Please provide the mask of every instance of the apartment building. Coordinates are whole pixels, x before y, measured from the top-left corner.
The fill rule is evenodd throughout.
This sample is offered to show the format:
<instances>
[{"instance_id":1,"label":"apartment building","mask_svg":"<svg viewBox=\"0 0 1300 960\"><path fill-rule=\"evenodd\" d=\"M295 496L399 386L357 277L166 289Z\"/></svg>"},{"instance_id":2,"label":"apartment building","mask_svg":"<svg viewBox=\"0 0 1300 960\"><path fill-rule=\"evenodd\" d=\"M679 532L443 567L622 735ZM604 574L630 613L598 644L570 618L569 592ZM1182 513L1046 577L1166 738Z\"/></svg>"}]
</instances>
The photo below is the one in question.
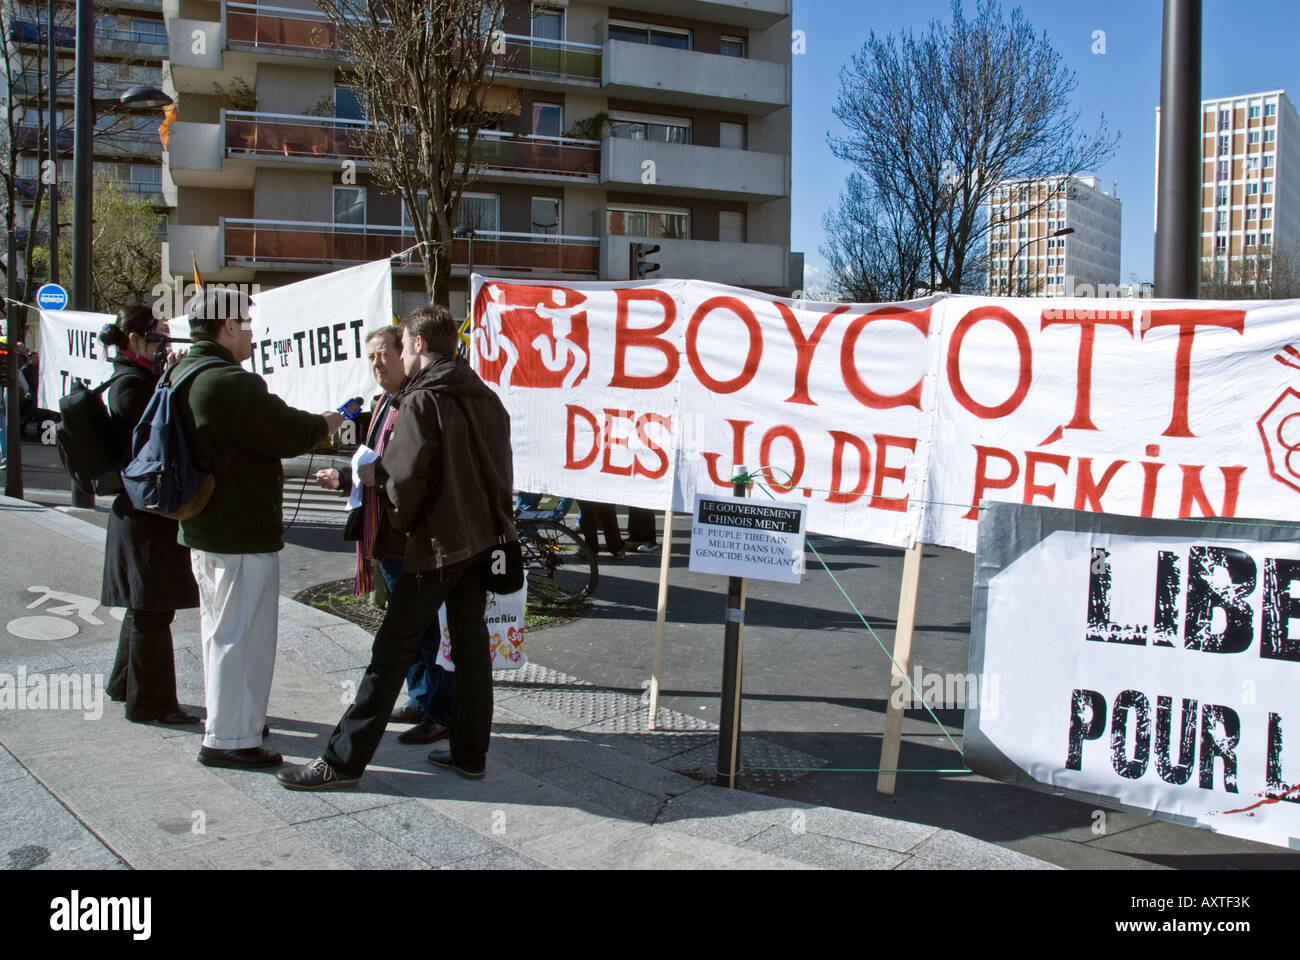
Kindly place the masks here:
<instances>
[{"instance_id":1,"label":"apartment building","mask_svg":"<svg viewBox=\"0 0 1300 960\"><path fill-rule=\"evenodd\" d=\"M629 277L629 243L659 243L660 277L697 277L785 294L801 285L802 257L790 254L791 0L626 0L621 6L566 0L508 0L503 24L505 53L496 61L494 100L514 104L482 138L482 167L461 204L458 227L473 227L473 269L505 277L620 280ZM361 98L349 84L348 58L331 26L309 0L273 6L211 0L164 0L170 45L164 89L180 104L163 165L163 190L174 207L164 259L164 275L186 275L193 253L205 278L276 286L400 251L413 242L399 197L370 184L369 164L355 143L355 131L366 123ZM395 266L395 309L407 312L425 301L419 265ZM465 308L470 242L459 238L453 245L452 310L460 316ZM214 83L229 91L242 82L255 95L238 110L214 94Z\"/></svg>"},{"instance_id":2,"label":"apartment building","mask_svg":"<svg viewBox=\"0 0 1300 960\"><path fill-rule=\"evenodd\" d=\"M1283 89L1264 92L1203 100L1202 173L1202 280L1231 279L1243 272L1253 276L1252 260L1268 257L1276 250L1300 255L1300 117ZM1157 108L1157 143L1159 132L1159 112Z\"/></svg>"},{"instance_id":3,"label":"apartment building","mask_svg":"<svg viewBox=\"0 0 1300 960\"><path fill-rule=\"evenodd\" d=\"M11 104L6 105L14 119L13 133L19 146L15 206L19 245L26 243L31 203L44 160L49 159L48 138L37 137L38 128L49 118L49 19L47 2L4 2L6 53L13 78ZM132 85L160 86L167 41L161 0L108 0L97 5L95 30L93 96L100 101L115 100ZM158 134L162 113L125 115L106 108L97 115L92 141L95 173L116 179L128 190L163 207L161 145ZM74 3L56 4L54 22L56 95L54 107L57 159L56 176L65 206L62 215L69 220L73 171L74 63L76 36ZM0 88L0 100L9 97L9 87ZM43 231L35 238L42 244L49 242Z\"/></svg>"},{"instance_id":4,"label":"apartment building","mask_svg":"<svg viewBox=\"0 0 1300 960\"><path fill-rule=\"evenodd\" d=\"M988 289L993 294L1028 296L1070 296L1083 284L1093 287L1119 284L1122 205L1118 197L1101 189L1099 180L1091 175L1002 182L992 191L986 209L990 223Z\"/></svg>"}]
</instances>

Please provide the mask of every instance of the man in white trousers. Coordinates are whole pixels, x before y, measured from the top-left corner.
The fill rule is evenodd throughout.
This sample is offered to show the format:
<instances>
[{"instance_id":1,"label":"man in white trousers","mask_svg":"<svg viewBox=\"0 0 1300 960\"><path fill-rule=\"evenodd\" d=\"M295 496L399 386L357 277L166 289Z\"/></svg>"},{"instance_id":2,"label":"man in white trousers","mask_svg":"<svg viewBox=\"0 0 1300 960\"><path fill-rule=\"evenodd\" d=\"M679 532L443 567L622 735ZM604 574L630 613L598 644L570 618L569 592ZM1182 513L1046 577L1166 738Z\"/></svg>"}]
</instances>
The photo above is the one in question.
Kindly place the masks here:
<instances>
[{"instance_id":1,"label":"man in white trousers","mask_svg":"<svg viewBox=\"0 0 1300 960\"><path fill-rule=\"evenodd\" d=\"M191 456L199 467L213 472L216 487L204 511L180 523L180 543L191 548L191 562L199 589L207 719L198 761L208 766L245 768L279 766L282 756L262 746L276 650L279 584L279 552L282 548L282 459L307 453L342 425L342 416L333 410L319 415L292 408L269 392L263 378L239 366L252 355L252 328L247 297L237 291L208 288L190 304L191 337L196 341L172 376L180 376L188 365L213 357L226 362L198 373L180 388L185 394L180 405Z\"/></svg>"}]
</instances>

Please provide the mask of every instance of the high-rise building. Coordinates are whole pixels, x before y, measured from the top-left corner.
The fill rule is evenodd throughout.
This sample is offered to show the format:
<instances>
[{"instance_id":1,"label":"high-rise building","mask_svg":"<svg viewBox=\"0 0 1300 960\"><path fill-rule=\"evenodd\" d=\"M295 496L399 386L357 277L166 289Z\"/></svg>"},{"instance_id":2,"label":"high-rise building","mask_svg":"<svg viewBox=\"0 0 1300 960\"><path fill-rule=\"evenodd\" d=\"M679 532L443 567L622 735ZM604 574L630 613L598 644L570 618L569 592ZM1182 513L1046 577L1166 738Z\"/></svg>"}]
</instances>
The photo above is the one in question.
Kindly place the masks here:
<instances>
[{"instance_id":1,"label":"high-rise building","mask_svg":"<svg viewBox=\"0 0 1300 960\"><path fill-rule=\"evenodd\" d=\"M1255 266L1279 250L1294 255L1300 253L1300 119L1295 108L1283 90L1202 100L1202 212L1201 255L1203 283L1216 279L1229 282L1255 274ZM1159 132L1159 112L1157 108L1157 143Z\"/></svg>"},{"instance_id":2,"label":"high-rise building","mask_svg":"<svg viewBox=\"0 0 1300 960\"><path fill-rule=\"evenodd\" d=\"M511 105L482 139L484 165L460 205L457 228L472 227L475 271L519 278L627 279L630 242L660 244L658 277L698 277L786 294L801 285L802 258L790 255L791 0L627 0L618 6L581 0L505 3L504 42L489 98ZM164 192L175 205L164 255L164 274L187 275L193 253L205 279L276 286L400 251L413 243L400 197L371 183L369 163L350 134L366 124L364 98L349 84L348 59L332 27L310 0L277 0L276 7L210 0L168 0L165 12L171 43L165 88L180 104L164 160ZM394 266L394 307L403 314L426 301L419 263ZM454 240L451 308L463 316L470 254L469 240Z\"/></svg>"},{"instance_id":3,"label":"high-rise building","mask_svg":"<svg viewBox=\"0 0 1300 960\"><path fill-rule=\"evenodd\" d=\"M1119 285L1122 205L1118 197L1101 189L1098 178L1074 176L1001 182L992 190L986 209L990 221L988 287L991 294L1030 296L1067 296L1086 283L1094 288Z\"/></svg>"},{"instance_id":4,"label":"high-rise building","mask_svg":"<svg viewBox=\"0 0 1300 960\"><path fill-rule=\"evenodd\" d=\"M18 152L15 174L15 239L21 249L27 244L32 204L38 180L43 175L48 189L52 174L60 192L62 218L72 219L74 58L76 37L74 4L64 1L55 4L54 21L56 95L53 116L56 133L56 165L49 166L48 136L37 136L49 119L49 10L45 1L2 0L9 79L0 83L0 94ZM95 9L93 97L102 103L114 100L135 84L159 87L167 43L162 0L100 0ZM161 145L157 129L163 118L160 111L128 115L105 106L97 114L92 141L94 174L118 180L127 190L162 207ZM61 264L61 279L67 284L72 264ZM49 243L43 227L33 239L39 244ZM43 211L49 210L49 193L44 194Z\"/></svg>"}]
</instances>

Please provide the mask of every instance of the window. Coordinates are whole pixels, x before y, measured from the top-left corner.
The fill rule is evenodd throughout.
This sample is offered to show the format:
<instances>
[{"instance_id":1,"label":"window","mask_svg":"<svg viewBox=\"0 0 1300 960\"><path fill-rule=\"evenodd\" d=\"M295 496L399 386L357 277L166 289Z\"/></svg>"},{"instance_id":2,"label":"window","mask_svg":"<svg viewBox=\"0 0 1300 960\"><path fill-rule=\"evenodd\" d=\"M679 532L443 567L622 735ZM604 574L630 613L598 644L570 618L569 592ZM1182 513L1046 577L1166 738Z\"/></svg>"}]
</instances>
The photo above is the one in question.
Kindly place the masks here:
<instances>
[{"instance_id":1,"label":"window","mask_svg":"<svg viewBox=\"0 0 1300 960\"><path fill-rule=\"evenodd\" d=\"M742 150L746 149L746 125L742 123L721 122L719 126L719 146L723 148Z\"/></svg>"},{"instance_id":2,"label":"window","mask_svg":"<svg viewBox=\"0 0 1300 960\"><path fill-rule=\"evenodd\" d=\"M1260 142L1260 133L1257 129L1248 133L1248 144L1256 144Z\"/></svg>"},{"instance_id":3,"label":"window","mask_svg":"<svg viewBox=\"0 0 1300 960\"><path fill-rule=\"evenodd\" d=\"M1250 171L1254 171L1259 169L1259 157L1257 156L1247 158L1245 170Z\"/></svg>"},{"instance_id":4,"label":"window","mask_svg":"<svg viewBox=\"0 0 1300 960\"><path fill-rule=\"evenodd\" d=\"M744 211L728 211L724 210L719 212L719 241L724 242L742 243L746 242L746 215Z\"/></svg>"},{"instance_id":5,"label":"window","mask_svg":"<svg viewBox=\"0 0 1300 960\"><path fill-rule=\"evenodd\" d=\"M365 187L343 186L334 186L333 191L333 220L334 224L362 225L366 223L366 191Z\"/></svg>"},{"instance_id":6,"label":"window","mask_svg":"<svg viewBox=\"0 0 1300 960\"><path fill-rule=\"evenodd\" d=\"M1273 180L1269 179L1262 180L1261 192L1264 194L1273 194Z\"/></svg>"},{"instance_id":7,"label":"window","mask_svg":"<svg viewBox=\"0 0 1300 960\"><path fill-rule=\"evenodd\" d=\"M531 201L531 233L551 237L556 237L562 232L561 225L561 199L552 197L533 197Z\"/></svg>"},{"instance_id":8,"label":"window","mask_svg":"<svg viewBox=\"0 0 1300 960\"><path fill-rule=\"evenodd\" d=\"M1245 212L1245 219L1247 222L1255 220L1256 215L1256 210L1252 207L1248 207ZM1219 224L1221 230L1225 225Z\"/></svg>"},{"instance_id":9,"label":"window","mask_svg":"<svg viewBox=\"0 0 1300 960\"><path fill-rule=\"evenodd\" d=\"M1221 211L1216 214L1215 227L1218 230L1223 230L1227 229L1227 211Z\"/></svg>"},{"instance_id":10,"label":"window","mask_svg":"<svg viewBox=\"0 0 1300 960\"><path fill-rule=\"evenodd\" d=\"M611 205L606 209L607 232L611 235L641 236L672 239L689 239L689 210L681 209Z\"/></svg>"},{"instance_id":11,"label":"window","mask_svg":"<svg viewBox=\"0 0 1300 960\"><path fill-rule=\"evenodd\" d=\"M1231 137L1228 135L1221 135L1219 138L1217 153L1221 156L1226 155L1230 153L1230 145Z\"/></svg>"},{"instance_id":12,"label":"window","mask_svg":"<svg viewBox=\"0 0 1300 960\"><path fill-rule=\"evenodd\" d=\"M1266 205L1261 207L1260 212L1260 216L1261 220L1268 220L1272 218L1272 211L1273 209L1271 205Z\"/></svg>"},{"instance_id":13,"label":"window","mask_svg":"<svg viewBox=\"0 0 1300 960\"><path fill-rule=\"evenodd\" d=\"M1028 188L1023 186L1018 189L1018 200L1021 204L1027 202L1028 198Z\"/></svg>"},{"instance_id":14,"label":"window","mask_svg":"<svg viewBox=\"0 0 1300 960\"><path fill-rule=\"evenodd\" d=\"M610 131L612 137L670 143L690 144L692 140L692 123L690 119L644 114L617 112L611 112Z\"/></svg>"},{"instance_id":15,"label":"window","mask_svg":"<svg viewBox=\"0 0 1300 960\"><path fill-rule=\"evenodd\" d=\"M673 28L661 27L624 21L609 21L609 39L685 50L691 50L691 35L689 31Z\"/></svg>"},{"instance_id":16,"label":"window","mask_svg":"<svg viewBox=\"0 0 1300 960\"><path fill-rule=\"evenodd\" d=\"M1260 232L1260 246L1271 246L1271 232Z\"/></svg>"},{"instance_id":17,"label":"window","mask_svg":"<svg viewBox=\"0 0 1300 960\"><path fill-rule=\"evenodd\" d=\"M1266 143L1274 142L1276 138L1276 130L1270 127L1263 130L1263 141Z\"/></svg>"},{"instance_id":18,"label":"window","mask_svg":"<svg viewBox=\"0 0 1300 960\"><path fill-rule=\"evenodd\" d=\"M1228 179L1229 173L1229 165L1228 161L1219 161L1216 170L1216 179L1223 180Z\"/></svg>"},{"instance_id":19,"label":"window","mask_svg":"<svg viewBox=\"0 0 1300 960\"><path fill-rule=\"evenodd\" d=\"M1226 236L1220 235L1215 238L1215 248L1216 252L1222 252L1226 250ZM1250 238L1248 236L1248 243L1250 242Z\"/></svg>"},{"instance_id":20,"label":"window","mask_svg":"<svg viewBox=\"0 0 1300 960\"><path fill-rule=\"evenodd\" d=\"M18 157L17 172L17 177L25 179L36 179L39 175L39 167L36 157L27 155L21 155Z\"/></svg>"},{"instance_id":21,"label":"window","mask_svg":"<svg viewBox=\"0 0 1300 960\"><path fill-rule=\"evenodd\" d=\"M130 168L130 183L151 187L156 190L160 190L162 181L161 174L161 166L156 164L132 164Z\"/></svg>"},{"instance_id":22,"label":"window","mask_svg":"<svg viewBox=\"0 0 1300 960\"><path fill-rule=\"evenodd\" d=\"M496 233L500 228L500 195L472 193L463 193L456 212L456 230L472 229L478 232Z\"/></svg>"},{"instance_id":23,"label":"window","mask_svg":"<svg viewBox=\"0 0 1300 960\"><path fill-rule=\"evenodd\" d=\"M563 125L563 113L562 106L558 104L534 102L532 106L532 134L539 136L549 136L556 137L561 136Z\"/></svg>"},{"instance_id":24,"label":"window","mask_svg":"<svg viewBox=\"0 0 1300 960\"><path fill-rule=\"evenodd\" d=\"M744 58L746 54L746 42L744 38L723 36L720 42L720 53L725 56L729 56L739 58Z\"/></svg>"},{"instance_id":25,"label":"window","mask_svg":"<svg viewBox=\"0 0 1300 960\"><path fill-rule=\"evenodd\" d=\"M1218 125L1220 131L1231 129L1231 119L1232 117L1231 110L1225 109L1219 110Z\"/></svg>"},{"instance_id":26,"label":"window","mask_svg":"<svg viewBox=\"0 0 1300 960\"><path fill-rule=\"evenodd\" d=\"M1225 185L1219 185L1216 190L1216 205L1223 205L1228 203L1228 187Z\"/></svg>"},{"instance_id":27,"label":"window","mask_svg":"<svg viewBox=\"0 0 1300 960\"><path fill-rule=\"evenodd\" d=\"M561 42L564 38L564 12L562 8L549 7L541 4L534 4L532 11L532 23L531 34L534 39Z\"/></svg>"},{"instance_id":28,"label":"window","mask_svg":"<svg viewBox=\"0 0 1300 960\"><path fill-rule=\"evenodd\" d=\"M131 38L133 42L166 45L168 40L165 24L160 21L147 21L133 20L131 31ZM56 23L56 41L58 32Z\"/></svg>"},{"instance_id":29,"label":"window","mask_svg":"<svg viewBox=\"0 0 1300 960\"><path fill-rule=\"evenodd\" d=\"M1260 185L1258 181L1252 181L1246 185L1246 192L1247 196L1253 196L1258 194ZM1227 188L1219 188L1223 190Z\"/></svg>"},{"instance_id":30,"label":"window","mask_svg":"<svg viewBox=\"0 0 1300 960\"><path fill-rule=\"evenodd\" d=\"M1267 170L1273 168L1275 159L1274 154L1265 154L1263 157L1263 168Z\"/></svg>"},{"instance_id":31,"label":"window","mask_svg":"<svg viewBox=\"0 0 1300 960\"><path fill-rule=\"evenodd\" d=\"M1277 115L1277 102L1270 102L1264 104L1264 116L1268 117Z\"/></svg>"},{"instance_id":32,"label":"window","mask_svg":"<svg viewBox=\"0 0 1300 960\"><path fill-rule=\"evenodd\" d=\"M364 92L355 87L344 85L336 85L334 89L334 116L339 119L358 120L366 120L365 97Z\"/></svg>"},{"instance_id":33,"label":"window","mask_svg":"<svg viewBox=\"0 0 1300 960\"><path fill-rule=\"evenodd\" d=\"M1259 104L1249 106L1248 115L1250 119L1255 119L1260 117L1261 113L1261 108Z\"/></svg>"}]
</instances>

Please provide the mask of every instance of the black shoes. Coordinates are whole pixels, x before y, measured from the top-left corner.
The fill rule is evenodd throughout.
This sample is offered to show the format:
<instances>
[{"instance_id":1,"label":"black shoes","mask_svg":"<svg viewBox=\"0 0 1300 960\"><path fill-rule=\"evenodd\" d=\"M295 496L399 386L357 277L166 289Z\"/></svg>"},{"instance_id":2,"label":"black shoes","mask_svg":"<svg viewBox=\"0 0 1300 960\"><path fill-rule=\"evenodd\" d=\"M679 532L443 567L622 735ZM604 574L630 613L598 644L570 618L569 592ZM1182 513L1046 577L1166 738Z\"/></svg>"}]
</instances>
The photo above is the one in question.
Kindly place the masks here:
<instances>
[{"instance_id":1,"label":"black shoes","mask_svg":"<svg viewBox=\"0 0 1300 960\"><path fill-rule=\"evenodd\" d=\"M398 738L399 742L406 744L426 744L433 743L448 737L450 730L449 726L430 722L423 722L400 734Z\"/></svg>"},{"instance_id":2,"label":"black shoes","mask_svg":"<svg viewBox=\"0 0 1300 960\"><path fill-rule=\"evenodd\" d=\"M181 725L198 723L202 723L202 718L198 716L190 714L182 709L178 709L156 719L157 723L165 725Z\"/></svg>"},{"instance_id":3,"label":"black shoes","mask_svg":"<svg viewBox=\"0 0 1300 960\"><path fill-rule=\"evenodd\" d=\"M473 771L467 770L456 765L452 759L450 749L440 749L432 751L428 756L429 761L437 767L451 771L466 779L475 780L482 780L485 775L485 770Z\"/></svg>"},{"instance_id":4,"label":"black shoes","mask_svg":"<svg viewBox=\"0 0 1300 960\"><path fill-rule=\"evenodd\" d=\"M407 705L399 707L395 707L390 716L390 722L397 723L418 723L422 722L424 715L423 709Z\"/></svg>"},{"instance_id":5,"label":"black shoes","mask_svg":"<svg viewBox=\"0 0 1300 960\"><path fill-rule=\"evenodd\" d=\"M340 773L321 757L301 766L294 767L278 772L276 776L277 782L287 789L300 791L342 789L355 787L359 781L360 777L349 777Z\"/></svg>"},{"instance_id":6,"label":"black shoes","mask_svg":"<svg viewBox=\"0 0 1300 960\"><path fill-rule=\"evenodd\" d=\"M281 765L283 761L281 754L260 747L225 750L202 746L198 755L198 762L206 766L245 769L273 767Z\"/></svg>"}]
</instances>

